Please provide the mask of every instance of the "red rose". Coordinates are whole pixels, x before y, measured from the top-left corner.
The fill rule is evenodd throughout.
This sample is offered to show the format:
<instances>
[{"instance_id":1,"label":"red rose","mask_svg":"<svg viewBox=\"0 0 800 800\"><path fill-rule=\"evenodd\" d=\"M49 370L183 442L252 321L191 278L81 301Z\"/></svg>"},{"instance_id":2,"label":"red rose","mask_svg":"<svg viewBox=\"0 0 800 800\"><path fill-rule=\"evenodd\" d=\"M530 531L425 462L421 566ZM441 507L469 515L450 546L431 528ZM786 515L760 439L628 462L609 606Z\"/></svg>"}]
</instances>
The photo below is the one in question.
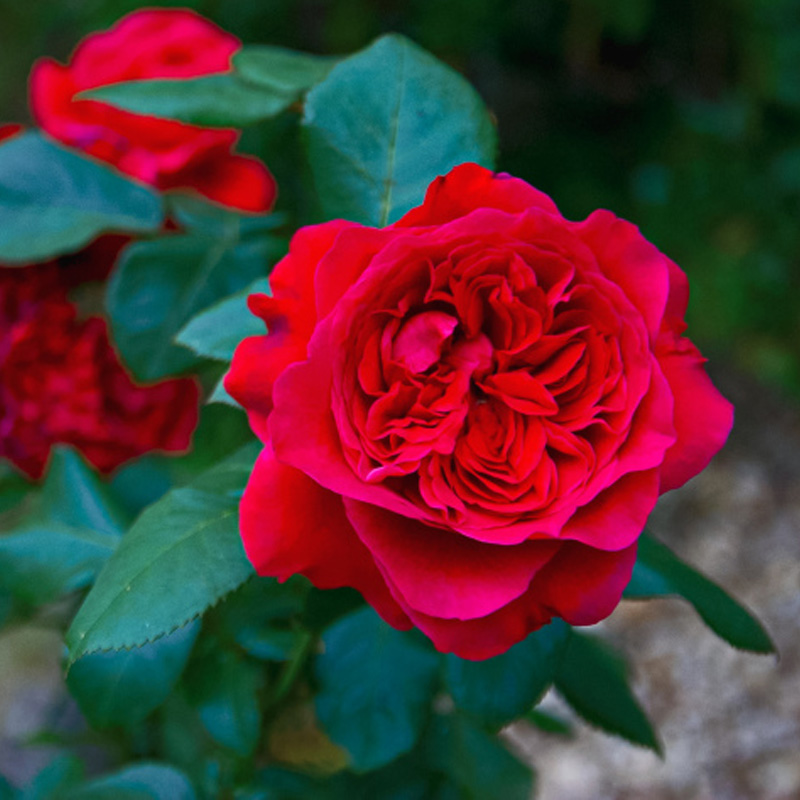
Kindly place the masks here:
<instances>
[{"instance_id":1,"label":"red rose","mask_svg":"<svg viewBox=\"0 0 800 800\"><path fill-rule=\"evenodd\" d=\"M20 268L0 268L0 457L8 459L33 479L42 476L52 445L62 443L77 447L100 471L109 472L125 461L152 450L179 451L188 449L198 416L198 387L193 379L166 380L149 386L136 386L124 369L110 343L104 319L94 317L79 321L75 306L67 299L67 288L86 270L75 255L68 264L51 263ZM110 236L86 252L97 253L118 249L118 243Z\"/></svg>"},{"instance_id":2,"label":"red rose","mask_svg":"<svg viewBox=\"0 0 800 800\"><path fill-rule=\"evenodd\" d=\"M725 441L732 423L732 408L708 380L698 349L682 335L689 286L682 271L642 237L635 226L601 210L579 224L565 220L549 198L522 181L466 163L432 184L422 205L385 230L337 221L300 230L270 279L274 297L252 296L251 309L269 324L270 336L246 339L237 350L226 386L249 412L252 425L265 444L241 503L241 530L247 554L259 573L284 578L300 572L321 588L354 586L392 626L421 628L439 649L477 660L497 655L556 616L576 625L593 624L611 613L630 577L639 535L659 495L699 473Z\"/></svg>"},{"instance_id":3,"label":"red rose","mask_svg":"<svg viewBox=\"0 0 800 800\"><path fill-rule=\"evenodd\" d=\"M31 109L39 125L50 135L160 189L191 188L215 202L252 212L264 212L273 205L276 189L272 176L258 159L232 153L239 134L232 129L209 129L123 111L101 102L74 99L78 92L117 82L153 78L187 78L230 70L232 56L241 46L239 40L190 10L180 9L151 9L132 12L109 30L87 36L75 50L67 67L47 58L35 63L30 80Z\"/></svg>"},{"instance_id":4,"label":"red rose","mask_svg":"<svg viewBox=\"0 0 800 800\"><path fill-rule=\"evenodd\" d=\"M0 125L0 143L5 139L10 138L23 130L21 125L13 123Z\"/></svg>"}]
</instances>

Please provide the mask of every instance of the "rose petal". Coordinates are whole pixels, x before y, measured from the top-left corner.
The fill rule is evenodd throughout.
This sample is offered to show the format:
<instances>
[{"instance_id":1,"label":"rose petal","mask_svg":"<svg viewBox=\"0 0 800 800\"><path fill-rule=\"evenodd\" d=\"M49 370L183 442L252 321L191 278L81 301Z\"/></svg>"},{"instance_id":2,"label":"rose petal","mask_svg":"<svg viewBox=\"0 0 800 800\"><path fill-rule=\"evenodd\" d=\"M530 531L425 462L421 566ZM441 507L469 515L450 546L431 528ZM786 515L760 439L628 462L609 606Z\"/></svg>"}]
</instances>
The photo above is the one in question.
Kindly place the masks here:
<instances>
[{"instance_id":1,"label":"rose petal","mask_svg":"<svg viewBox=\"0 0 800 800\"><path fill-rule=\"evenodd\" d=\"M404 598L407 607L441 618L471 619L486 616L512 601L526 590L533 576L558 550L559 544L554 542L528 542L512 547L487 545L447 530L432 527L375 506L345 498L344 503L346 513L356 532Z\"/></svg>"},{"instance_id":2,"label":"rose petal","mask_svg":"<svg viewBox=\"0 0 800 800\"><path fill-rule=\"evenodd\" d=\"M407 617L392 598L372 558L349 524L340 497L323 489L299 471L281 464L275 458L271 446L267 444L258 459L241 501L240 514L240 527L246 555L258 573L284 580L294 574L304 574L317 588L328 589L346 586L356 588L388 623L399 628L411 627Z\"/></svg>"},{"instance_id":3,"label":"rose petal","mask_svg":"<svg viewBox=\"0 0 800 800\"><path fill-rule=\"evenodd\" d=\"M447 174L434 180L429 187L422 205L410 211L395 223L393 227L403 227L441 225L463 216L478 208L494 208L514 213L537 207L560 217L557 207L549 197L526 182L503 173L495 173L474 163L465 163L454 168Z\"/></svg>"},{"instance_id":4,"label":"rose petal","mask_svg":"<svg viewBox=\"0 0 800 800\"><path fill-rule=\"evenodd\" d=\"M588 547L576 542L566 543L553 559L535 577L531 585L531 593L553 614L574 625L586 625L595 624L609 615L619 603L624 589L630 580L636 557L636 543L618 551L608 552Z\"/></svg>"},{"instance_id":5,"label":"rose petal","mask_svg":"<svg viewBox=\"0 0 800 800\"><path fill-rule=\"evenodd\" d=\"M661 480L660 491L665 492L680 486L704 469L727 439L733 424L733 407L714 386L703 367L705 360L694 345L688 339L665 336L658 351L659 362L672 390L674 401L674 422L677 434L677 441L666 453L661 469Z\"/></svg>"}]
</instances>

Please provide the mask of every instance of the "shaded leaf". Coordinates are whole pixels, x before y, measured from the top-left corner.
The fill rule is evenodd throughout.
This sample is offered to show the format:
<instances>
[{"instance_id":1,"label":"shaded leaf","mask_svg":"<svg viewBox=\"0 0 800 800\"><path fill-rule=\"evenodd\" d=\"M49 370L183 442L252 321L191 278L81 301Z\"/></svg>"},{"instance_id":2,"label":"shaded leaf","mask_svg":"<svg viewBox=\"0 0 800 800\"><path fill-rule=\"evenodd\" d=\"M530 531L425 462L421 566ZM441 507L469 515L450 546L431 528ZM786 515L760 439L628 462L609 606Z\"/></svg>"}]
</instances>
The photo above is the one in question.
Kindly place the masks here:
<instances>
[{"instance_id":1,"label":"shaded leaf","mask_svg":"<svg viewBox=\"0 0 800 800\"><path fill-rule=\"evenodd\" d=\"M177 343L189 348L200 356L228 362L232 360L234 351L239 343L248 336L264 335L266 331L264 322L249 311L246 300L251 294L262 293L269 294L269 284L266 278L261 278L252 283L247 289L225 298L196 315L180 330L175 339Z\"/></svg>"},{"instance_id":2,"label":"shaded leaf","mask_svg":"<svg viewBox=\"0 0 800 800\"><path fill-rule=\"evenodd\" d=\"M258 451L258 444L249 445L199 477L187 487L172 490L156 503L145 510L125 536L116 552L106 565L76 616L66 636L71 662L92 651L140 646L174 630L200 614L251 576L252 569L244 554L238 531L238 502Z\"/></svg>"},{"instance_id":3,"label":"shaded leaf","mask_svg":"<svg viewBox=\"0 0 800 800\"><path fill-rule=\"evenodd\" d=\"M73 664L67 673L67 686L91 725L98 727L123 724L130 725L142 719L164 702L182 673L200 629L199 621L194 621L157 640L129 650L100 652L87 655Z\"/></svg>"},{"instance_id":4,"label":"shaded leaf","mask_svg":"<svg viewBox=\"0 0 800 800\"><path fill-rule=\"evenodd\" d=\"M623 596L629 599L674 595L681 596L691 604L700 616L715 633L734 647L758 653L775 653L775 647L768 634L753 614L721 588L697 570L677 557L667 546L646 533L640 537L636 562L632 578Z\"/></svg>"},{"instance_id":5,"label":"shaded leaf","mask_svg":"<svg viewBox=\"0 0 800 800\"><path fill-rule=\"evenodd\" d=\"M276 244L266 237L240 243L238 225L233 217L228 237L216 239L193 235L170 236L150 242L141 242L127 248L108 283L106 303L116 344L126 363L141 381L151 381L186 370L197 360L190 350L173 343L174 338L189 319L218 300L242 289L259 277L266 275Z\"/></svg>"},{"instance_id":6,"label":"shaded leaf","mask_svg":"<svg viewBox=\"0 0 800 800\"><path fill-rule=\"evenodd\" d=\"M489 735L460 714L436 716L425 737L425 745L430 763L447 776L453 784L460 789L460 797L466 800L488 800L493 797L505 800L527 800L533 795L534 775L529 767L518 760L507 750L496 736ZM444 796L458 796L449 791Z\"/></svg>"},{"instance_id":7,"label":"shaded leaf","mask_svg":"<svg viewBox=\"0 0 800 800\"><path fill-rule=\"evenodd\" d=\"M53 600L66 593L88 586L111 556L118 542L117 537L83 528L77 528L53 522L45 525L24 525L11 534L0 537L0 589L11 592L14 596L28 603L39 604Z\"/></svg>"},{"instance_id":8,"label":"shaded leaf","mask_svg":"<svg viewBox=\"0 0 800 800\"><path fill-rule=\"evenodd\" d=\"M437 678L439 657L409 633L399 632L387 625L368 607L342 618L323 634L324 651L316 658L316 674L321 688L315 700L319 720L332 739L349 752L355 770L370 770L387 764L413 747L427 718Z\"/></svg>"},{"instance_id":9,"label":"shaded leaf","mask_svg":"<svg viewBox=\"0 0 800 800\"><path fill-rule=\"evenodd\" d=\"M382 226L392 222L421 201L430 181L459 164L471 161L493 167L496 147L496 131L481 98L463 77L402 36L392 35L383 37L363 51L336 65L325 80L308 93L304 115L307 149L317 191L326 218L341 217L366 224Z\"/></svg>"},{"instance_id":10,"label":"shaded leaf","mask_svg":"<svg viewBox=\"0 0 800 800\"><path fill-rule=\"evenodd\" d=\"M186 776L174 767L153 763L141 763L124 768L116 773L92 780L61 795L62 800L194 800L196 795Z\"/></svg>"},{"instance_id":11,"label":"shaded leaf","mask_svg":"<svg viewBox=\"0 0 800 800\"><path fill-rule=\"evenodd\" d=\"M622 737L635 744L649 748L661 755L662 749L655 732L629 686L627 670L624 660L608 646L594 638L578 633L573 630L555 680L556 689L584 719L608 732Z\"/></svg>"},{"instance_id":12,"label":"shaded leaf","mask_svg":"<svg viewBox=\"0 0 800 800\"><path fill-rule=\"evenodd\" d=\"M150 233L158 230L164 217L160 197L149 189L124 177L110 168L61 147L34 131L8 139L0 145L0 262L7 264L40 262L61 254L76 251L103 233Z\"/></svg>"},{"instance_id":13,"label":"shaded leaf","mask_svg":"<svg viewBox=\"0 0 800 800\"><path fill-rule=\"evenodd\" d=\"M445 673L448 687L457 706L488 724L499 727L528 712L552 683L568 640L569 627L560 620L554 620L551 624L533 633L503 654L483 661L467 661L451 654L447 656Z\"/></svg>"},{"instance_id":14,"label":"shaded leaf","mask_svg":"<svg viewBox=\"0 0 800 800\"><path fill-rule=\"evenodd\" d=\"M251 755L257 745L261 729L261 712L258 695L262 684L262 674L259 666L228 650L218 647L193 664L187 676L187 696L191 705L195 708L205 728L214 741L243 757Z\"/></svg>"},{"instance_id":15,"label":"shaded leaf","mask_svg":"<svg viewBox=\"0 0 800 800\"><path fill-rule=\"evenodd\" d=\"M261 91L265 103L267 97L273 97L277 114L299 98L302 94L324 78L339 59L334 57L318 56L273 46L251 45L242 48L233 58L234 68L240 79L256 87Z\"/></svg>"},{"instance_id":16,"label":"shaded leaf","mask_svg":"<svg viewBox=\"0 0 800 800\"><path fill-rule=\"evenodd\" d=\"M107 103L134 113L177 120L198 126L240 128L274 116L284 110L295 99L262 90L257 86L242 80L234 72L186 79L170 79L138 80L106 85L81 93L81 97Z\"/></svg>"}]
</instances>

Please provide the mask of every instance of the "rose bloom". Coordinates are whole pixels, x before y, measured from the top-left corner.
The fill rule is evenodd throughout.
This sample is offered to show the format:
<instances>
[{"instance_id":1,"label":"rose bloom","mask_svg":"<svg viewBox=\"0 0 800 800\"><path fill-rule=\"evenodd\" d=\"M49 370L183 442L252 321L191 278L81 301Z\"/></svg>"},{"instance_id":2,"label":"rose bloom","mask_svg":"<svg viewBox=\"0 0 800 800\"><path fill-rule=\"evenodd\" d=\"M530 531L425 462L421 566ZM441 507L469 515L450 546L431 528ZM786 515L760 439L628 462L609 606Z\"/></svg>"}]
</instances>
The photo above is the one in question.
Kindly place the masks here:
<instances>
[{"instance_id":1,"label":"rose bloom","mask_svg":"<svg viewBox=\"0 0 800 800\"><path fill-rule=\"evenodd\" d=\"M125 173L161 189L189 188L218 203L249 212L264 212L272 206L276 192L275 182L265 166L256 158L232 153L239 132L231 129L210 129L123 111L104 103L74 98L77 93L105 85L132 80L162 78L186 78L229 71L232 56L241 46L240 40L193 12L185 9L145 9L129 14L107 31L91 34L80 43L66 66L46 57L35 64L30 77L30 101L35 120L44 131L62 142L109 163Z\"/></svg>"},{"instance_id":2,"label":"rose bloom","mask_svg":"<svg viewBox=\"0 0 800 800\"><path fill-rule=\"evenodd\" d=\"M659 496L698 473L725 441L732 423L732 408L708 380L700 353L683 334L688 287L684 272L643 238L636 227L603 210L578 223L565 220L547 196L518 179L466 163L433 182L423 204L383 230L340 220L299 230L271 278L272 296L252 295L249 307L267 323L270 334L241 342L225 386L248 410L252 426L265 444L241 502L241 531L247 555L258 572L283 579L300 572L321 588L354 586L389 624L399 628L419 627L440 650L474 660L498 655L556 616L576 625L596 624L615 608L632 573L638 537Z\"/></svg>"},{"instance_id":3,"label":"rose bloom","mask_svg":"<svg viewBox=\"0 0 800 800\"><path fill-rule=\"evenodd\" d=\"M107 473L128 460L150 451L186 451L198 418L198 386L192 378L171 379L146 386L136 385L124 368L110 342L104 319L97 317L80 319L66 292L77 283L104 276L106 257L120 248L119 237L105 237L85 252L56 262L24 267L0 267L0 458L6 458L32 479L42 477L53 444L66 444L75 447L98 469ZM101 256L99 268L93 263Z\"/></svg>"},{"instance_id":4,"label":"rose bloom","mask_svg":"<svg viewBox=\"0 0 800 800\"><path fill-rule=\"evenodd\" d=\"M0 124L0 142L6 139L10 138L23 130L21 125L14 123Z\"/></svg>"}]
</instances>

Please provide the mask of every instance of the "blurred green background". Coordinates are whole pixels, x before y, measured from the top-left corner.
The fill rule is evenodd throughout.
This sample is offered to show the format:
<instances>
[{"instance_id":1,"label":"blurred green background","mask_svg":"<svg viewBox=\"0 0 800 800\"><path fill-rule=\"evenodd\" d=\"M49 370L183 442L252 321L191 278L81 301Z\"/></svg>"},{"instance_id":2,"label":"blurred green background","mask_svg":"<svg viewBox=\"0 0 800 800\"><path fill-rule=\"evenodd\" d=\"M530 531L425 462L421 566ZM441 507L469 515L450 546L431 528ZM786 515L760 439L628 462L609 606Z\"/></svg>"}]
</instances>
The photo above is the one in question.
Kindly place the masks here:
<instances>
[{"instance_id":1,"label":"blurred green background","mask_svg":"<svg viewBox=\"0 0 800 800\"><path fill-rule=\"evenodd\" d=\"M793 0L543 0L525 2L485 0L191 0L177 5L193 7L247 42L271 43L321 53L347 53L362 47L379 34L393 29L409 36L464 73L475 84L498 119L501 145L500 166L551 194L567 217L580 218L604 206L631 220L689 273L692 286L690 334L713 359L743 368L800 400L800 240L797 234L800 205L800 3ZM42 54L64 59L83 34L107 27L123 14L143 4L132 0L34 0L33 4L0 0L0 121L28 121L25 86L31 63ZM276 149L269 163L281 180L281 153Z\"/></svg>"}]
</instances>

